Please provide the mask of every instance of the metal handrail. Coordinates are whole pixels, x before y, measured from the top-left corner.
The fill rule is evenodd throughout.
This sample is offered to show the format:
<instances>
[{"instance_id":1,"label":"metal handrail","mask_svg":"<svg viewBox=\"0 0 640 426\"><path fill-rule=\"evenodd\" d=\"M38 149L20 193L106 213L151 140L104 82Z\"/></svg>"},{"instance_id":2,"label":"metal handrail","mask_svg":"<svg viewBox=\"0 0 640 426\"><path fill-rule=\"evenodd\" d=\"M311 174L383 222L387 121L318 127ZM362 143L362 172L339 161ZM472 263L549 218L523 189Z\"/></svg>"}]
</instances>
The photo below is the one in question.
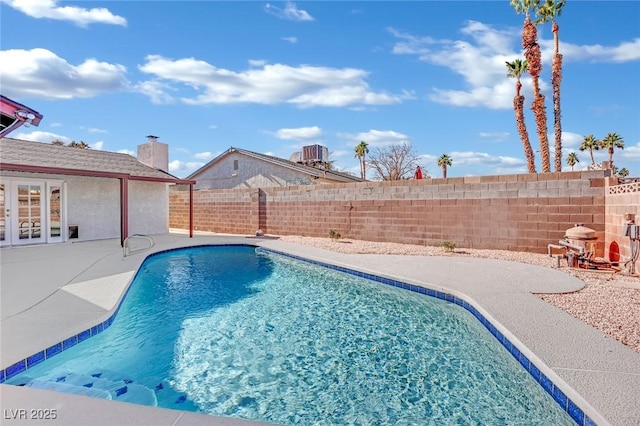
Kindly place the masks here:
<instances>
[{"instance_id":1,"label":"metal handrail","mask_svg":"<svg viewBox=\"0 0 640 426\"><path fill-rule=\"evenodd\" d=\"M156 242L155 238L151 235L139 234L135 234L128 236L125 240L123 244L123 258L130 254L135 253L141 252L152 248L155 246ZM130 245L128 243L131 238L141 238L145 239L149 242L149 246L133 251L128 250Z\"/></svg>"}]
</instances>

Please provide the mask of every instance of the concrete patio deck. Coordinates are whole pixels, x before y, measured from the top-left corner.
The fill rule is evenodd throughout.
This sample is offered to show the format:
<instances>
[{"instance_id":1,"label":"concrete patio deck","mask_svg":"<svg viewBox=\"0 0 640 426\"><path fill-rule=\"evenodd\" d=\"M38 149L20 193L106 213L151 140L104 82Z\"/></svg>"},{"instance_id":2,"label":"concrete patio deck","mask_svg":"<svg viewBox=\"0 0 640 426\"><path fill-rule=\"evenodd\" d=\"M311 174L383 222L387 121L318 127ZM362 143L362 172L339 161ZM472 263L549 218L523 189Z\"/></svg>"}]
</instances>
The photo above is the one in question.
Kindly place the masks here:
<instances>
[{"instance_id":1,"label":"concrete patio deck","mask_svg":"<svg viewBox=\"0 0 640 426\"><path fill-rule=\"evenodd\" d=\"M217 235L211 236L197 235L190 239L180 234L156 235L157 243L153 249L124 257L118 240L1 249L0 253L1 339L0 368L4 369L33 354L106 320L118 305L136 270L150 253L171 248L207 244L251 244L446 292L470 302L506 336L598 424L640 425L640 355L604 334L541 300L532 293L576 291L584 284L579 280L556 270L511 262L474 258L376 255L347 255L270 239ZM254 425L260 423L109 401L0 384L0 398L3 411L2 424L25 424L25 420L12 418L13 409L57 409L57 419L51 422L65 425L80 424L104 425L125 424L187 425L194 424L231 425Z\"/></svg>"}]
</instances>

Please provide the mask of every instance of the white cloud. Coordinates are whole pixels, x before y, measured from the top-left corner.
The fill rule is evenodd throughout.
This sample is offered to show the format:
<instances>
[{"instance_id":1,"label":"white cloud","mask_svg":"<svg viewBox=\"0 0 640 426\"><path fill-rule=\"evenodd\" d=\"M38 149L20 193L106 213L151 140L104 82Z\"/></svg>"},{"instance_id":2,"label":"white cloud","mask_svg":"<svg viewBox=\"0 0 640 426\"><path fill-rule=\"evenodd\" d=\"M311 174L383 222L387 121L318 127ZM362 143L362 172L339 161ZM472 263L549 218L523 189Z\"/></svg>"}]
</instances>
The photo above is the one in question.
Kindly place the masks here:
<instances>
[{"instance_id":1,"label":"white cloud","mask_svg":"<svg viewBox=\"0 0 640 426\"><path fill-rule=\"evenodd\" d=\"M333 160L340 158L348 157L350 160L353 156L353 151L340 150L336 150L334 151L330 151L330 159ZM358 166L358 174L359 172L360 168Z\"/></svg>"},{"instance_id":2,"label":"white cloud","mask_svg":"<svg viewBox=\"0 0 640 426\"><path fill-rule=\"evenodd\" d=\"M214 156L214 154L210 152L201 152L203 153L198 153L194 154L194 158L202 160L209 160L213 158Z\"/></svg>"},{"instance_id":3,"label":"white cloud","mask_svg":"<svg viewBox=\"0 0 640 426\"><path fill-rule=\"evenodd\" d=\"M142 72L154 75L155 79L151 82L142 83L139 87L148 84L154 89L146 92L155 101L166 101L171 98L168 91L172 83L200 91L200 94L192 98L181 98L182 102L193 105L206 104L226 104L253 103L267 105L289 103L301 107L324 106L341 107L360 104L369 105L379 105L396 104L409 97L408 93L397 95L371 91L365 80L369 73L361 69L347 68L341 69L306 65L296 67L280 64L270 64L240 72L219 68L206 62L192 58L173 60L157 55L146 56L146 62L138 67Z\"/></svg>"},{"instance_id":4,"label":"white cloud","mask_svg":"<svg viewBox=\"0 0 640 426\"><path fill-rule=\"evenodd\" d=\"M515 28L501 30L477 21L467 21L460 31L467 40L438 39L416 36L392 28L388 31L398 39L393 48L392 53L417 55L420 60L448 68L462 77L465 88L455 89L432 87L429 99L438 103L470 107L487 107L493 109L511 109L515 90L515 82L506 78L507 71L505 63L521 56L519 45L520 30ZM521 79L525 96L532 91L530 77L525 77ZM545 91L550 86L544 81L540 81L541 90Z\"/></svg>"},{"instance_id":5,"label":"white cloud","mask_svg":"<svg viewBox=\"0 0 640 426\"><path fill-rule=\"evenodd\" d=\"M211 129L217 129L218 127L218 125L217 125L211 124L213 125L209 125L208 128Z\"/></svg>"},{"instance_id":6,"label":"white cloud","mask_svg":"<svg viewBox=\"0 0 640 426\"><path fill-rule=\"evenodd\" d=\"M470 107L481 106L497 109L512 107L512 100L515 93L515 83L507 81L505 62L519 55L511 48L517 35L516 30L498 30L477 21L467 21L460 31L472 41L453 40L437 40L430 37L418 37L392 29L389 31L400 40L393 48L395 54L417 54L421 60L446 67L462 76L467 86L464 90L445 89L434 87L429 97L434 102ZM522 81L526 91L529 84L525 77Z\"/></svg>"},{"instance_id":7,"label":"white cloud","mask_svg":"<svg viewBox=\"0 0 640 426\"><path fill-rule=\"evenodd\" d=\"M255 67L261 67L267 64L267 61L265 60L251 59L249 61L250 66Z\"/></svg>"},{"instance_id":8,"label":"white cloud","mask_svg":"<svg viewBox=\"0 0 640 426\"><path fill-rule=\"evenodd\" d=\"M103 92L112 92L126 89L128 83L125 77L126 69L123 65L101 62L91 58L78 65L72 65L49 50L40 48L29 50L10 50L0 51L0 72L4 94L11 97L34 97L48 99L57 99L86 98L95 96Z\"/></svg>"},{"instance_id":9,"label":"white cloud","mask_svg":"<svg viewBox=\"0 0 640 426\"><path fill-rule=\"evenodd\" d=\"M410 137L404 134L390 130L378 130L372 129L367 132L362 132L354 134L348 133L342 133L338 134L338 137L349 140L354 147L362 141L365 141L370 147L381 147L401 144L405 142L410 143Z\"/></svg>"},{"instance_id":10,"label":"white cloud","mask_svg":"<svg viewBox=\"0 0 640 426\"><path fill-rule=\"evenodd\" d=\"M434 45L438 43L437 40L427 36L422 37L413 35L390 27L386 29L397 38L401 40L395 43L392 50L392 53L397 54L412 54L419 55L421 59L425 58L431 52L430 45Z\"/></svg>"},{"instance_id":11,"label":"white cloud","mask_svg":"<svg viewBox=\"0 0 640 426\"><path fill-rule=\"evenodd\" d=\"M90 127L86 129L89 133L108 133L108 131L106 130L101 129L97 128Z\"/></svg>"},{"instance_id":12,"label":"white cloud","mask_svg":"<svg viewBox=\"0 0 640 426\"><path fill-rule=\"evenodd\" d=\"M634 161L640 161L640 141L634 145L625 147L624 150L615 152L615 157L620 157L625 160ZM636 170L636 173L640 172L640 170Z\"/></svg>"},{"instance_id":13,"label":"white cloud","mask_svg":"<svg viewBox=\"0 0 640 426\"><path fill-rule=\"evenodd\" d=\"M475 87L467 91L461 90L449 90L434 88L432 93L428 98L435 102L465 107L473 107L482 106L494 109L505 109L513 107L513 98L515 94L515 84L509 80L504 80L492 86L487 86ZM521 80L523 87L529 86L529 77Z\"/></svg>"},{"instance_id":14,"label":"white cloud","mask_svg":"<svg viewBox=\"0 0 640 426\"><path fill-rule=\"evenodd\" d=\"M17 10L18 10L31 17L38 19L43 18L71 22L81 27L86 27L91 24L98 23L126 26L127 22L125 18L114 14L105 8L94 8L88 9L75 6L58 6L56 0L0 0L2 2Z\"/></svg>"},{"instance_id":15,"label":"white cloud","mask_svg":"<svg viewBox=\"0 0 640 426\"><path fill-rule=\"evenodd\" d=\"M452 165L457 165L462 167L467 166L476 166L481 165L498 167L502 169L510 169L524 166L527 162L522 158L518 158L506 156L495 156L487 153L468 151L454 151L447 154L452 158Z\"/></svg>"},{"instance_id":16,"label":"white cloud","mask_svg":"<svg viewBox=\"0 0 640 426\"><path fill-rule=\"evenodd\" d=\"M562 141L563 151L567 151L568 149L577 150L582 143L584 136L580 134L564 131L562 133ZM548 136L550 144L554 143L555 139L554 133L549 133ZM553 149L552 147L549 148Z\"/></svg>"},{"instance_id":17,"label":"white cloud","mask_svg":"<svg viewBox=\"0 0 640 426\"><path fill-rule=\"evenodd\" d=\"M56 122L52 123L51 122L50 127L56 128L54 127L62 127L62 123Z\"/></svg>"},{"instance_id":18,"label":"white cloud","mask_svg":"<svg viewBox=\"0 0 640 426\"><path fill-rule=\"evenodd\" d=\"M65 136L64 136L50 132L42 131L34 131L27 133L19 133L14 136L12 135L13 138L18 139L32 141L37 142L50 143L56 139L62 142L66 143L71 142L71 139Z\"/></svg>"},{"instance_id":19,"label":"white cloud","mask_svg":"<svg viewBox=\"0 0 640 426\"><path fill-rule=\"evenodd\" d=\"M92 149L100 151L102 150L104 145L104 141L99 141L88 145L92 148L90 149Z\"/></svg>"},{"instance_id":20,"label":"white cloud","mask_svg":"<svg viewBox=\"0 0 640 426\"><path fill-rule=\"evenodd\" d=\"M131 150L127 149L122 149L117 151L119 153L127 154L132 156L135 157L137 156L137 153Z\"/></svg>"},{"instance_id":21,"label":"white cloud","mask_svg":"<svg viewBox=\"0 0 640 426\"><path fill-rule=\"evenodd\" d=\"M395 54L416 55L420 60L448 68L463 79L464 86L458 89L433 87L427 97L434 102L464 107L485 107L493 109L512 109L512 101L515 94L515 82L507 79L505 63L522 56L520 44L521 40L521 28L498 29L477 21L467 21L460 30L464 39L452 40L413 35L393 28L387 30L397 39L391 52ZM624 41L616 45L607 46L595 45L577 45L561 41L560 48L564 61L603 62L617 63L640 60L640 37L629 41ZM550 65L553 53L553 40L539 38L543 63ZM525 76L521 81L523 85L523 93L528 99L532 99L532 86L530 76ZM549 84L544 80L540 80L540 88L544 92L549 90Z\"/></svg>"},{"instance_id":22,"label":"white cloud","mask_svg":"<svg viewBox=\"0 0 640 426\"><path fill-rule=\"evenodd\" d=\"M304 10L297 8L296 4L288 0L285 4L284 8L280 8L268 3L265 6L265 10L266 12L283 19L294 21L314 21L314 19L309 13Z\"/></svg>"},{"instance_id":23,"label":"white cloud","mask_svg":"<svg viewBox=\"0 0 640 426\"><path fill-rule=\"evenodd\" d=\"M597 45L577 45L560 41L560 52L563 56L563 61L575 61L615 63L620 63L640 60L640 38L636 38L631 41L625 41L621 42L617 45L607 46ZM540 43L543 48L543 60L549 63L552 57L553 51L553 40L542 40Z\"/></svg>"},{"instance_id":24,"label":"white cloud","mask_svg":"<svg viewBox=\"0 0 640 426\"><path fill-rule=\"evenodd\" d=\"M297 43L298 41L297 37L291 36L289 37L282 37L282 40L286 41L293 44Z\"/></svg>"},{"instance_id":25,"label":"white cloud","mask_svg":"<svg viewBox=\"0 0 640 426\"><path fill-rule=\"evenodd\" d=\"M288 128L280 129L276 131L274 135L279 139L290 140L305 140L305 141L317 139L321 137L323 133L321 129L317 125L312 127Z\"/></svg>"},{"instance_id":26,"label":"white cloud","mask_svg":"<svg viewBox=\"0 0 640 426\"><path fill-rule=\"evenodd\" d=\"M139 92L149 97L152 103L158 105L164 105L173 103L174 101L173 97L167 91L176 91L171 86L165 83L158 81L144 81L146 82L141 82L135 85L134 89Z\"/></svg>"},{"instance_id":27,"label":"white cloud","mask_svg":"<svg viewBox=\"0 0 640 426\"><path fill-rule=\"evenodd\" d=\"M174 160L169 163L169 172L177 176L181 175L183 176L188 175L192 173L197 170L205 164L201 162L185 162L178 160Z\"/></svg>"},{"instance_id":28,"label":"white cloud","mask_svg":"<svg viewBox=\"0 0 640 426\"><path fill-rule=\"evenodd\" d=\"M479 136L483 138L492 139L493 141L500 142L507 140L510 136L510 132L481 132L480 131Z\"/></svg>"}]
</instances>

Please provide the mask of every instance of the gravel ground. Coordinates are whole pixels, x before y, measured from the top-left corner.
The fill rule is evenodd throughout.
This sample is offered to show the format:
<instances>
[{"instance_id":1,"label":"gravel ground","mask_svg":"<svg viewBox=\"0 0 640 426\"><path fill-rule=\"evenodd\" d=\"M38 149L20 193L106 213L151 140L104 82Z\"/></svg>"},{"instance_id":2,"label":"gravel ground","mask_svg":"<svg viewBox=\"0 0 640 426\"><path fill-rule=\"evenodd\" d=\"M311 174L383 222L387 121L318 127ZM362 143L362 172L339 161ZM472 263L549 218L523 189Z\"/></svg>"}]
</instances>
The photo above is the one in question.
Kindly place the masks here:
<instances>
[{"instance_id":1,"label":"gravel ground","mask_svg":"<svg viewBox=\"0 0 640 426\"><path fill-rule=\"evenodd\" d=\"M566 260L560 270L584 281L586 285L581 291L561 294L538 294L540 298L603 332L640 353L640 278L605 272L591 272L584 270L566 267ZM347 254L382 254L436 256L462 256L508 260L547 267L555 268L555 260L544 254L537 254L499 250L456 249L452 252L446 252L442 247L425 246L391 243L385 243L343 239L335 241L328 238L321 238L290 236L280 236L281 240L320 248Z\"/></svg>"}]
</instances>

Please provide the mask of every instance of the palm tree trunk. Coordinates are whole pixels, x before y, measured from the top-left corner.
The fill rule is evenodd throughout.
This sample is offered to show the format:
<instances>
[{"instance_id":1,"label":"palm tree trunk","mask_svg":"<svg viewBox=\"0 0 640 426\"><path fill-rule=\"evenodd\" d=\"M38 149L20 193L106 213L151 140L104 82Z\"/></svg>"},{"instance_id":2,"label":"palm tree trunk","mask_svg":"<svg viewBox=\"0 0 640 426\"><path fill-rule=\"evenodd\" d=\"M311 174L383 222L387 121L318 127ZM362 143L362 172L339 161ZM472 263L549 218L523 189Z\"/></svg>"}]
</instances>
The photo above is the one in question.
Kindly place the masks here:
<instances>
[{"instance_id":1,"label":"palm tree trunk","mask_svg":"<svg viewBox=\"0 0 640 426\"><path fill-rule=\"evenodd\" d=\"M550 165L546 118L545 97L541 93L539 85L539 78L542 66L540 46L537 42L537 30L535 26L527 16L523 31L523 47L525 50L525 57L529 64L529 72L532 78L534 91L534 100L532 104L532 109L534 113L540 145L542 168L543 173L550 172Z\"/></svg>"},{"instance_id":2,"label":"palm tree trunk","mask_svg":"<svg viewBox=\"0 0 640 426\"><path fill-rule=\"evenodd\" d=\"M447 166L445 165L442 166L443 174L443 178L447 178Z\"/></svg>"},{"instance_id":3,"label":"palm tree trunk","mask_svg":"<svg viewBox=\"0 0 640 426\"><path fill-rule=\"evenodd\" d=\"M552 27L552 31L554 35L554 47L555 51L552 66L553 106L554 110L554 124L555 146L554 157L555 155L555 171L560 172L562 168L562 138L561 117L560 94L560 87L562 76L562 56L559 52L559 28L556 22L554 20Z\"/></svg>"},{"instance_id":4,"label":"palm tree trunk","mask_svg":"<svg viewBox=\"0 0 640 426\"><path fill-rule=\"evenodd\" d=\"M553 68L552 73L553 99L554 117L555 150L554 154L555 156L555 171L560 173L562 166L562 138L561 117L560 94L560 86L562 70L562 55L556 54L554 57L552 65Z\"/></svg>"},{"instance_id":5,"label":"palm tree trunk","mask_svg":"<svg viewBox=\"0 0 640 426\"><path fill-rule=\"evenodd\" d=\"M524 96L519 95L521 84L518 80L517 85L517 92L513 102L514 104L514 109L517 125L517 129L521 139L523 146L527 162L528 170L529 173L536 173L534 154L529 139L524 118Z\"/></svg>"},{"instance_id":6,"label":"palm tree trunk","mask_svg":"<svg viewBox=\"0 0 640 426\"><path fill-rule=\"evenodd\" d=\"M594 149L590 148L590 156L592 161L592 165L595 165L595 162L593 154L593 150Z\"/></svg>"}]
</instances>

